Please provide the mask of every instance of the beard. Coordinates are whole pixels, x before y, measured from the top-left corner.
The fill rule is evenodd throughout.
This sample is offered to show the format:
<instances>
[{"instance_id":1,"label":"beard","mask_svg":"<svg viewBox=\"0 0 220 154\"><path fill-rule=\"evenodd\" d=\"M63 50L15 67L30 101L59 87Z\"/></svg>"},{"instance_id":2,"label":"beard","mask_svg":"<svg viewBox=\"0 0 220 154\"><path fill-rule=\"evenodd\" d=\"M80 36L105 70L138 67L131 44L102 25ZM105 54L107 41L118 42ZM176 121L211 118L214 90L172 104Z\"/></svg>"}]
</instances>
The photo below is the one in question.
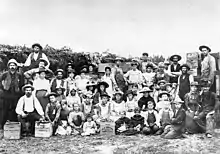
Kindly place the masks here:
<instances>
[{"instance_id":1,"label":"beard","mask_svg":"<svg viewBox=\"0 0 220 154\"><path fill-rule=\"evenodd\" d=\"M28 93L30 92L26 93L26 96L29 97L33 94L32 93Z\"/></svg>"}]
</instances>

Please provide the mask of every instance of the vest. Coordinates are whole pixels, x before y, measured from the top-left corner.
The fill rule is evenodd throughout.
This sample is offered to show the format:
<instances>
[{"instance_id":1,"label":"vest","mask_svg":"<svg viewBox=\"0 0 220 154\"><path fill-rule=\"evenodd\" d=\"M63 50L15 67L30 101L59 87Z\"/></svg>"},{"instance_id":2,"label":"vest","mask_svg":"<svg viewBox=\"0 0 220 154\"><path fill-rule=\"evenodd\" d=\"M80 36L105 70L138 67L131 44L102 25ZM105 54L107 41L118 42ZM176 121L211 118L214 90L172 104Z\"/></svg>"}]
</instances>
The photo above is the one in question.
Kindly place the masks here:
<instances>
[{"instance_id":1,"label":"vest","mask_svg":"<svg viewBox=\"0 0 220 154\"><path fill-rule=\"evenodd\" d=\"M154 112L150 113L148 111L148 119L147 120L148 124L153 123L157 122L156 121L156 118L154 114Z\"/></svg>"},{"instance_id":2,"label":"vest","mask_svg":"<svg viewBox=\"0 0 220 154\"><path fill-rule=\"evenodd\" d=\"M190 92L190 87L189 74L186 74L184 79L183 80L183 75L180 76L180 80L179 91L179 96L183 101L184 99L184 97L186 93Z\"/></svg>"},{"instance_id":3,"label":"vest","mask_svg":"<svg viewBox=\"0 0 220 154\"><path fill-rule=\"evenodd\" d=\"M38 56L36 60L33 58L34 53L31 53L31 58L30 56L31 60L31 66L30 64L29 69L38 68L39 60L41 57L42 59L42 52L39 52Z\"/></svg>"},{"instance_id":4,"label":"vest","mask_svg":"<svg viewBox=\"0 0 220 154\"><path fill-rule=\"evenodd\" d=\"M48 115L51 121L53 121L55 118L58 110L56 106L57 105L50 105L49 108Z\"/></svg>"},{"instance_id":5,"label":"vest","mask_svg":"<svg viewBox=\"0 0 220 154\"><path fill-rule=\"evenodd\" d=\"M51 90L52 92L56 92L57 82L56 83L57 79L55 79L52 81ZM61 81L61 85L59 86L64 87L64 80L62 79Z\"/></svg>"},{"instance_id":6,"label":"vest","mask_svg":"<svg viewBox=\"0 0 220 154\"><path fill-rule=\"evenodd\" d=\"M176 67L176 69L174 69L174 65L172 63L171 68L171 72L179 72L180 70L180 64L178 63ZM170 77L170 83L178 83L178 77Z\"/></svg>"}]
</instances>

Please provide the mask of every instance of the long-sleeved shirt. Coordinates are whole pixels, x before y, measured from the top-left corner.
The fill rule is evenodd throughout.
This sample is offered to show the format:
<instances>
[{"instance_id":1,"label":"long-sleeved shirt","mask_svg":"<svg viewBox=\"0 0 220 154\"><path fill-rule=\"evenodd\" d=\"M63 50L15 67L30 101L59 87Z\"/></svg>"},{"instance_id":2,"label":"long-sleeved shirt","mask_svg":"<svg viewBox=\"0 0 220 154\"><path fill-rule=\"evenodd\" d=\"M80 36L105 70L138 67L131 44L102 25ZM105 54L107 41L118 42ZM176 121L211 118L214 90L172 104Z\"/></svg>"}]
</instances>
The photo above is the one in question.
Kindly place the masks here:
<instances>
[{"instance_id":1,"label":"long-sleeved shirt","mask_svg":"<svg viewBox=\"0 0 220 154\"><path fill-rule=\"evenodd\" d=\"M37 78L39 79L34 80L33 84L34 90L35 93L37 90L47 90L48 94L50 91L50 85L49 80L43 79Z\"/></svg>"},{"instance_id":2,"label":"long-sleeved shirt","mask_svg":"<svg viewBox=\"0 0 220 154\"><path fill-rule=\"evenodd\" d=\"M205 57L204 57L203 61L201 63L201 78L203 79L207 79L212 82L213 82L216 69L216 65L215 58L209 54Z\"/></svg>"},{"instance_id":3,"label":"long-sleeved shirt","mask_svg":"<svg viewBox=\"0 0 220 154\"><path fill-rule=\"evenodd\" d=\"M28 97L25 95L23 96L19 99L16 109L17 110L15 110L18 115L25 115L25 112L29 112L27 113L33 112L36 108L36 110L38 113L39 114L42 116L44 115L44 113L41 105L36 97L32 95L31 97Z\"/></svg>"},{"instance_id":4,"label":"long-sleeved shirt","mask_svg":"<svg viewBox=\"0 0 220 154\"><path fill-rule=\"evenodd\" d=\"M137 83L141 84L142 83L144 78L143 77L142 72L138 70L129 70L124 76L132 83Z\"/></svg>"}]
</instances>

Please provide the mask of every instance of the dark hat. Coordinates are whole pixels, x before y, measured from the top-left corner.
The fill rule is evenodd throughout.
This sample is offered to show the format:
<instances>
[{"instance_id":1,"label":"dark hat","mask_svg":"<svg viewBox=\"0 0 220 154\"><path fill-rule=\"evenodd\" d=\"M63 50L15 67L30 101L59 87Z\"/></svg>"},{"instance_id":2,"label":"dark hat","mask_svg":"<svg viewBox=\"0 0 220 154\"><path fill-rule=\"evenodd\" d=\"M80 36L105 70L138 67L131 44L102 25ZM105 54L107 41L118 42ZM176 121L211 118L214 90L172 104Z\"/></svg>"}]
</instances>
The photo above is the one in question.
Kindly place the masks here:
<instances>
[{"instance_id":1,"label":"dark hat","mask_svg":"<svg viewBox=\"0 0 220 154\"><path fill-rule=\"evenodd\" d=\"M159 80L157 84L158 84L158 85L162 83L166 84L168 82L165 80Z\"/></svg>"},{"instance_id":2,"label":"dark hat","mask_svg":"<svg viewBox=\"0 0 220 154\"><path fill-rule=\"evenodd\" d=\"M211 50L208 46L204 45L203 45L199 47L199 49L201 52L203 48L206 48L210 53L211 51Z\"/></svg>"},{"instance_id":3,"label":"dark hat","mask_svg":"<svg viewBox=\"0 0 220 154\"><path fill-rule=\"evenodd\" d=\"M189 71L190 69L190 68L188 64L184 64L180 66L180 70L183 68L181 67L186 67Z\"/></svg>"},{"instance_id":4,"label":"dark hat","mask_svg":"<svg viewBox=\"0 0 220 154\"><path fill-rule=\"evenodd\" d=\"M56 98L57 94L54 92L52 92L48 94L47 97L49 98L51 96L55 96Z\"/></svg>"},{"instance_id":5,"label":"dark hat","mask_svg":"<svg viewBox=\"0 0 220 154\"><path fill-rule=\"evenodd\" d=\"M40 62L44 62L45 66L49 65L48 64L48 63L44 58L40 58L39 60L39 64Z\"/></svg>"},{"instance_id":6,"label":"dark hat","mask_svg":"<svg viewBox=\"0 0 220 154\"><path fill-rule=\"evenodd\" d=\"M101 98L106 97L110 98L110 96L106 93L104 93L100 95Z\"/></svg>"},{"instance_id":7,"label":"dark hat","mask_svg":"<svg viewBox=\"0 0 220 154\"><path fill-rule=\"evenodd\" d=\"M196 82L192 82L191 81L190 86L199 86L199 83L195 81Z\"/></svg>"},{"instance_id":8,"label":"dark hat","mask_svg":"<svg viewBox=\"0 0 220 154\"><path fill-rule=\"evenodd\" d=\"M145 52L141 54L143 55L141 56L149 56L149 54Z\"/></svg>"},{"instance_id":9,"label":"dark hat","mask_svg":"<svg viewBox=\"0 0 220 154\"><path fill-rule=\"evenodd\" d=\"M105 72L107 68L108 69L111 71L111 67L110 66L106 66L105 68Z\"/></svg>"},{"instance_id":10,"label":"dark hat","mask_svg":"<svg viewBox=\"0 0 220 154\"><path fill-rule=\"evenodd\" d=\"M114 95L119 94L122 96L124 93L120 90L116 90L118 91L115 91Z\"/></svg>"},{"instance_id":11,"label":"dark hat","mask_svg":"<svg viewBox=\"0 0 220 154\"><path fill-rule=\"evenodd\" d=\"M154 66L152 64L148 64L147 63L146 68L150 67L150 68L154 69Z\"/></svg>"},{"instance_id":12,"label":"dark hat","mask_svg":"<svg viewBox=\"0 0 220 154\"><path fill-rule=\"evenodd\" d=\"M211 87L212 84L210 84L212 83L207 80L202 79L201 82L201 87Z\"/></svg>"},{"instance_id":13,"label":"dark hat","mask_svg":"<svg viewBox=\"0 0 220 154\"><path fill-rule=\"evenodd\" d=\"M31 84L27 84L22 87L22 91L24 92L26 88L31 88L33 92L34 88Z\"/></svg>"},{"instance_id":14,"label":"dark hat","mask_svg":"<svg viewBox=\"0 0 220 154\"><path fill-rule=\"evenodd\" d=\"M166 91L161 91L163 92L159 93L158 97L162 97L162 95L166 94L169 98L170 94Z\"/></svg>"},{"instance_id":15,"label":"dark hat","mask_svg":"<svg viewBox=\"0 0 220 154\"><path fill-rule=\"evenodd\" d=\"M46 72L50 72L46 69L44 68L39 68L37 72L36 70L36 73L40 73L39 74L43 72L48 73Z\"/></svg>"},{"instance_id":16,"label":"dark hat","mask_svg":"<svg viewBox=\"0 0 220 154\"><path fill-rule=\"evenodd\" d=\"M36 43L32 45L32 48L36 47L36 46L40 48L41 51L43 49L41 45L38 43Z\"/></svg>"},{"instance_id":17,"label":"dark hat","mask_svg":"<svg viewBox=\"0 0 220 154\"><path fill-rule=\"evenodd\" d=\"M179 61L183 58L179 55L175 55L177 54L173 55L170 57L170 61L174 61L173 60L175 57L178 58L178 62Z\"/></svg>"},{"instance_id":18,"label":"dark hat","mask_svg":"<svg viewBox=\"0 0 220 154\"><path fill-rule=\"evenodd\" d=\"M145 87L138 93L151 92L153 91L149 88L147 87L146 87Z\"/></svg>"},{"instance_id":19,"label":"dark hat","mask_svg":"<svg viewBox=\"0 0 220 154\"><path fill-rule=\"evenodd\" d=\"M107 89L109 86L109 84L108 83L104 81L100 81L99 83L98 81L98 87L100 87L100 85L104 85Z\"/></svg>"},{"instance_id":20,"label":"dark hat","mask_svg":"<svg viewBox=\"0 0 220 154\"><path fill-rule=\"evenodd\" d=\"M57 69L56 71L56 75L58 72L62 72L60 73L64 74L64 70L62 69Z\"/></svg>"}]
</instances>

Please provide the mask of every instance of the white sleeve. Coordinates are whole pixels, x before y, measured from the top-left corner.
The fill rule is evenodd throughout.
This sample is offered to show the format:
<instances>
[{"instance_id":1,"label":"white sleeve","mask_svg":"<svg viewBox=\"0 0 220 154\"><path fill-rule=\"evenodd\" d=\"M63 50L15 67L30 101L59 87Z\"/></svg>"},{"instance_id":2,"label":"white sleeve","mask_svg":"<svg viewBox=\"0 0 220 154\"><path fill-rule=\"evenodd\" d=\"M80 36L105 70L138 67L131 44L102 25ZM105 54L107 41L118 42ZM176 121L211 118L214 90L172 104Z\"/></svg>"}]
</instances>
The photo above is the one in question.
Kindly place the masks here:
<instances>
[{"instance_id":1,"label":"white sleeve","mask_svg":"<svg viewBox=\"0 0 220 154\"><path fill-rule=\"evenodd\" d=\"M23 108L24 104L23 97L21 97L18 102L16 107L15 112L19 115L24 115Z\"/></svg>"},{"instance_id":2,"label":"white sleeve","mask_svg":"<svg viewBox=\"0 0 220 154\"><path fill-rule=\"evenodd\" d=\"M42 54L42 58L46 60L48 63L49 64L45 67L48 68L49 68L50 64L50 63L47 56L43 53Z\"/></svg>"},{"instance_id":3,"label":"white sleeve","mask_svg":"<svg viewBox=\"0 0 220 154\"><path fill-rule=\"evenodd\" d=\"M44 116L44 113L42 107L40 103L36 97L34 97L34 102L35 108L40 115L43 116Z\"/></svg>"},{"instance_id":4,"label":"white sleeve","mask_svg":"<svg viewBox=\"0 0 220 154\"><path fill-rule=\"evenodd\" d=\"M189 80L191 84L194 80L193 76L191 75L189 75Z\"/></svg>"},{"instance_id":5,"label":"white sleeve","mask_svg":"<svg viewBox=\"0 0 220 154\"><path fill-rule=\"evenodd\" d=\"M24 66L30 66L31 62L31 57L32 53L30 54L29 55L24 64Z\"/></svg>"}]
</instances>

